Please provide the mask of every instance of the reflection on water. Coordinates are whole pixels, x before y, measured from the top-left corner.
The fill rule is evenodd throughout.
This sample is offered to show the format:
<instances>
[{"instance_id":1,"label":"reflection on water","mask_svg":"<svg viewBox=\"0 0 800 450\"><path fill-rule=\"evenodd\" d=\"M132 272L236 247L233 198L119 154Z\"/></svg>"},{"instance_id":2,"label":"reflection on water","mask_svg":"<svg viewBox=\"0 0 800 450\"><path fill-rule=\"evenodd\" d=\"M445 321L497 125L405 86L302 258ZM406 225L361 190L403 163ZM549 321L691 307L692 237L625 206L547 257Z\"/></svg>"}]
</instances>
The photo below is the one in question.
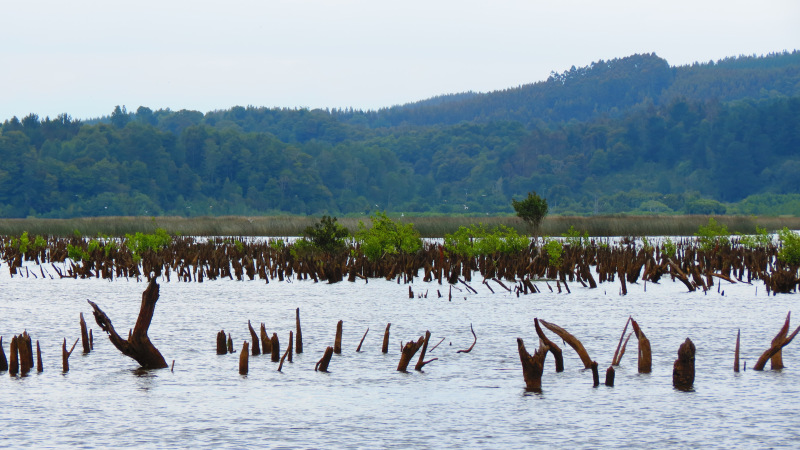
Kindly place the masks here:
<instances>
[{"instance_id":1,"label":"reflection on water","mask_svg":"<svg viewBox=\"0 0 800 450\"><path fill-rule=\"evenodd\" d=\"M161 281L161 295L150 330L150 338L175 369L143 370L115 349L94 325L95 349L89 355L72 355L69 374L61 374L61 342L79 337L79 313L92 318L86 298L96 301L120 330L134 326L145 284L133 281L10 279L6 267L0 269L0 330L7 355L9 337L26 329L42 346L45 371L22 378L0 373L2 447L47 446L245 447L468 447L515 448L554 445L562 447L766 447L797 446L799 415L796 405L800 395L800 344L792 343L782 353L787 368L780 372L731 371L736 333L741 328L741 360L754 361L768 346L797 300L797 294L768 297L755 285L724 283L720 292L688 293L680 282L629 286L628 296L619 296L615 285L592 290L573 285L571 294L544 293L518 297L497 288L494 294L476 281L477 295L466 292L447 302L448 286L418 282L412 285L415 292L431 291L427 299L408 299L408 286L382 280L331 285L304 281L178 283ZM555 373L551 354L545 364L541 393L526 393L515 339L519 337L535 346L534 316L556 323L578 337L604 373L617 346L621 329L630 314L638 321L652 344L653 373L638 375L635 337L616 371L615 387L592 386L592 376L571 348L563 345L565 372ZM268 355L251 357L248 376L238 375L238 354L217 356L214 339L221 328L231 333L237 350L249 338L248 319L285 340L294 328L296 307L301 309L304 352L285 362L281 373ZM432 333L431 342L445 341L425 358L438 358L421 372L396 373L401 344L418 338L428 330ZM694 389L683 391L672 388L672 367L679 345L689 336L697 347ZM343 320L343 353L333 357L327 374L313 371L326 347L333 344L337 321ZM380 352L386 323L391 322L390 354ZM471 323L478 339L471 353L455 353L472 345ZM354 352L367 328L382 331L368 333L360 353Z\"/></svg>"}]
</instances>

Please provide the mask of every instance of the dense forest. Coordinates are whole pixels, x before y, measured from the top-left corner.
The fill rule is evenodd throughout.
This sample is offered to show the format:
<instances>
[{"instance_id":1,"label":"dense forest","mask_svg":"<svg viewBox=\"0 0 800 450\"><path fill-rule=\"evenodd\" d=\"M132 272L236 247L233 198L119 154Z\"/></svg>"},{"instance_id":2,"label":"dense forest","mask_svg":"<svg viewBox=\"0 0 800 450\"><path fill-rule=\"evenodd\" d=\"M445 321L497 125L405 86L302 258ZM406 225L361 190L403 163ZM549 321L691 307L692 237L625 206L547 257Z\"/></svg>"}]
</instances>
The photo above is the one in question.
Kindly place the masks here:
<instances>
[{"instance_id":1,"label":"dense forest","mask_svg":"<svg viewBox=\"0 0 800 450\"><path fill-rule=\"evenodd\" d=\"M64 114L52 118L33 115L5 120L0 128L0 217L64 217L117 215L160 215L361 214L376 210L410 214L460 214L491 215L512 213L511 200L534 190L546 198L555 214L719 214L800 215L800 52L796 51L672 67L654 54L633 55L553 74L545 81L496 92L454 94L375 111L289 109L242 107L210 112L115 108L109 116L83 122Z\"/></svg>"}]
</instances>

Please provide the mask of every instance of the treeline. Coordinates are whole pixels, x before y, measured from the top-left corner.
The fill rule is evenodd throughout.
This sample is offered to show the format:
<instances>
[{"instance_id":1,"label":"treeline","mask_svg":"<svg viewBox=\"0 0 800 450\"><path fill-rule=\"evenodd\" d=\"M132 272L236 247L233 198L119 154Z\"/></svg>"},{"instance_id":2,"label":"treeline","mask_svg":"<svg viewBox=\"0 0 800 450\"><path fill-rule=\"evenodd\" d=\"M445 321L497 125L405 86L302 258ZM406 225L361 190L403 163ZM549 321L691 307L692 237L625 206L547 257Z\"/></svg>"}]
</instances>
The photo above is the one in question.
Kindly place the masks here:
<instances>
[{"instance_id":1,"label":"treeline","mask_svg":"<svg viewBox=\"0 0 800 450\"><path fill-rule=\"evenodd\" d=\"M800 53L792 52L759 58L749 57L675 68L654 55L637 55L552 75L548 81L492 94L460 94L380 111L280 109L241 107L209 112L116 108L111 116L81 124L64 114L52 119L32 115L6 120L0 129L0 217L65 217L115 215L158 215L359 214L377 210L418 214L512 214L511 199L535 190L548 199L553 213L571 214L648 213L683 213L800 214Z\"/></svg>"}]
</instances>

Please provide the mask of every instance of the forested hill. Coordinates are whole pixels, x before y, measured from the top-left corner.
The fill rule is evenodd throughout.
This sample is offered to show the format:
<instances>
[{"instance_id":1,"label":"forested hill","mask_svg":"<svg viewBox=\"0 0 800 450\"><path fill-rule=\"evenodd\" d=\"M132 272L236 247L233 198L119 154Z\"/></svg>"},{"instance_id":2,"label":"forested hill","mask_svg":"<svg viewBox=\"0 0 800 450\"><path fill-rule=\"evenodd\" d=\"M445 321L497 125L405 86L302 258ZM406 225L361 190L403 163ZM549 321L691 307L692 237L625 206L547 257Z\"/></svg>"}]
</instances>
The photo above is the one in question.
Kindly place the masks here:
<instances>
[{"instance_id":1,"label":"forested hill","mask_svg":"<svg viewBox=\"0 0 800 450\"><path fill-rule=\"evenodd\" d=\"M61 217L106 215L333 214L361 214L377 209L410 214L441 213L499 214L511 212L510 201L534 190L547 198L554 213L600 214L617 213L726 213L800 215L800 51L757 57L741 57L675 68L654 54L636 55L552 74L546 81L495 92L453 94L377 111L240 108L209 112L116 108L110 116L83 123L63 114L53 119L32 115L5 120L0 130L0 217Z\"/></svg>"}]
</instances>

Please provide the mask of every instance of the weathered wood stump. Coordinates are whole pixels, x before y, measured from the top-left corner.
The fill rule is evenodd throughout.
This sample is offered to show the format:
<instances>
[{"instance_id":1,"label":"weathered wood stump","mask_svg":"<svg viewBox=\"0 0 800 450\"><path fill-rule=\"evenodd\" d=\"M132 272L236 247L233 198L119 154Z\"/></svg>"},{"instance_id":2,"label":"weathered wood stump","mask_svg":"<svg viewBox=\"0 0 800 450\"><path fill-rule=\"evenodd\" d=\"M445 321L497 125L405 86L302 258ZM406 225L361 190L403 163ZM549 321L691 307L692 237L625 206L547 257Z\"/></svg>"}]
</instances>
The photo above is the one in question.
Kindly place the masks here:
<instances>
[{"instance_id":1,"label":"weathered wood stump","mask_svg":"<svg viewBox=\"0 0 800 450\"><path fill-rule=\"evenodd\" d=\"M295 351L298 355L303 352L303 348L301 328L300 320L299 307L296 310L296 334L295 338L296 340L295 347Z\"/></svg>"},{"instance_id":2,"label":"weathered wood stump","mask_svg":"<svg viewBox=\"0 0 800 450\"><path fill-rule=\"evenodd\" d=\"M423 367L427 364L433 361L438 360L438 358L432 358L431 360L425 361L424 360L426 353L429 341L431 334L428 330L426 332L421 352L420 351L420 356L416 365L415 366L415 371L422 371Z\"/></svg>"},{"instance_id":3,"label":"weathered wood stump","mask_svg":"<svg viewBox=\"0 0 800 450\"><path fill-rule=\"evenodd\" d=\"M673 386L678 389L684 390L688 390L692 388L695 375L695 354L696 350L694 345L688 337L683 344L679 347L678 354L678 359L675 360L673 368Z\"/></svg>"},{"instance_id":4,"label":"weathered wood stump","mask_svg":"<svg viewBox=\"0 0 800 450\"><path fill-rule=\"evenodd\" d=\"M0 372L5 371L9 369L8 361L5 354L2 343L2 336L0 336Z\"/></svg>"},{"instance_id":5,"label":"weathered wood stump","mask_svg":"<svg viewBox=\"0 0 800 450\"><path fill-rule=\"evenodd\" d=\"M328 366L332 357L333 353L333 347L328 346L325 351L322 358L316 363L315 367L315 371L328 372Z\"/></svg>"},{"instance_id":6,"label":"weathered wood stump","mask_svg":"<svg viewBox=\"0 0 800 450\"><path fill-rule=\"evenodd\" d=\"M740 330L737 330L737 335L735 349L734 363L734 367L733 368L734 372L738 373L740 368L739 360L740 346Z\"/></svg>"},{"instance_id":7,"label":"weathered wood stump","mask_svg":"<svg viewBox=\"0 0 800 450\"><path fill-rule=\"evenodd\" d=\"M280 348L279 339L276 332L272 334L271 341L271 362L278 362L280 359Z\"/></svg>"},{"instance_id":8,"label":"weathered wood stump","mask_svg":"<svg viewBox=\"0 0 800 450\"><path fill-rule=\"evenodd\" d=\"M36 364L37 372L41 373L42 371L43 373L43 364L39 342L37 339L36 344L37 353Z\"/></svg>"},{"instance_id":9,"label":"weathered wood stump","mask_svg":"<svg viewBox=\"0 0 800 450\"><path fill-rule=\"evenodd\" d=\"M554 356L555 362L555 369L557 373L563 372L564 368L563 361L563 353L561 349L554 343L547 338L540 326L538 318L535 318L534 321L536 332L542 342L548 347L548 351Z\"/></svg>"},{"instance_id":10,"label":"weathered wood stump","mask_svg":"<svg viewBox=\"0 0 800 450\"><path fill-rule=\"evenodd\" d=\"M226 343L226 335L223 329L217 334L216 351L217 355L224 355L228 353L228 349Z\"/></svg>"},{"instance_id":11,"label":"weathered wood stump","mask_svg":"<svg viewBox=\"0 0 800 450\"><path fill-rule=\"evenodd\" d=\"M615 376L615 368L614 370L613 365L609 366L606 372L605 383L606 386L612 387L614 386Z\"/></svg>"},{"instance_id":12,"label":"weathered wood stump","mask_svg":"<svg viewBox=\"0 0 800 450\"><path fill-rule=\"evenodd\" d=\"M78 338L68 352L67 347L66 339L65 337L62 346L62 371L65 373L69 371L69 364L68 360L70 356L74 350L79 340Z\"/></svg>"},{"instance_id":13,"label":"weathered wood stump","mask_svg":"<svg viewBox=\"0 0 800 450\"><path fill-rule=\"evenodd\" d=\"M249 368L249 343L246 341L244 341L240 355L239 364L239 375L247 375Z\"/></svg>"},{"instance_id":14,"label":"weathered wood stump","mask_svg":"<svg viewBox=\"0 0 800 450\"><path fill-rule=\"evenodd\" d=\"M407 342L402 349L401 356L397 369L397 371L403 372L407 372L407 367L413 357L423 344L425 340L425 336L420 336L417 342L411 341Z\"/></svg>"},{"instance_id":15,"label":"weathered wood stump","mask_svg":"<svg viewBox=\"0 0 800 450\"><path fill-rule=\"evenodd\" d=\"M623 339L625 338L625 334L627 330L628 325L631 319L630 315L628 320L627 320L622 333L616 350L614 355L612 359L612 366L618 366L622 356L624 354ZM625 345L627 344L627 340L625 340ZM628 335L628 339L631 337ZM622 354L619 352L622 351Z\"/></svg>"},{"instance_id":16,"label":"weathered wood stump","mask_svg":"<svg viewBox=\"0 0 800 450\"><path fill-rule=\"evenodd\" d=\"M794 330L792 334L787 336L790 325L790 319L791 311L787 315L784 325L772 341L771 347L762 354L752 369L760 371L763 370L766 364L767 360L771 360L771 368L774 370L779 370L784 368L782 361L782 348L790 343L800 331L800 327Z\"/></svg>"},{"instance_id":17,"label":"weathered wood stump","mask_svg":"<svg viewBox=\"0 0 800 450\"><path fill-rule=\"evenodd\" d=\"M364 341L367 334L369 330L369 328L367 328L367 329L362 337L358 346L356 350L356 352L360 352Z\"/></svg>"},{"instance_id":18,"label":"weathered wood stump","mask_svg":"<svg viewBox=\"0 0 800 450\"><path fill-rule=\"evenodd\" d=\"M265 355L270 354L270 356L272 351L271 348L271 339L266 331L265 324L261 322L260 327L260 336L263 354Z\"/></svg>"},{"instance_id":19,"label":"weathered wood stump","mask_svg":"<svg viewBox=\"0 0 800 450\"><path fill-rule=\"evenodd\" d=\"M630 320L639 343L638 350L638 373L650 373L652 369L652 363L651 348L649 340L646 337L636 321L631 318Z\"/></svg>"},{"instance_id":20,"label":"weathered wood stump","mask_svg":"<svg viewBox=\"0 0 800 450\"><path fill-rule=\"evenodd\" d=\"M251 324L250 320L248 320L248 327L251 337L252 344L251 349L252 356L257 356L261 354L259 343L259 337L254 329Z\"/></svg>"},{"instance_id":21,"label":"weathered wood stump","mask_svg":"<svg viewBox=\"0 0 800 450\"><path fill-rule=\"evenodd\" d=\"M164 358L148 337L147 332L152 320L156 303L159 297L159 286L153 278L143 294L141 306L138 318L133 330L127 340L118 335L107 315L93 302L87 300L92 307L95 319L100 328L107 333L113 345L125 355L135 359L144 369L167 368L168 366Z\"/></svg>"},{"instance_id":22,"label":"weathered wood stump","mask_svg":"<svg viewBox=\"0 0 800 450\"><path fill-rule=\"evenodd\" d=\"M584 368L588 369L591 368L592 359L589 356L581 342L575 337L564 329L557 325L549 323L543 320L538 320L542 325L556 334L576 351L581 360L584 364Z\"/></svg>"},{"instance_id":23,"label":"weathered wood stump","mask_svg":"<svg viewBox=\"0 0 800 450\"><path fill-rule=\"evenodd\" d=\"M86 354L90 353L91 349L91 343L90 345L88 330L87 325L84 319L83 313L81 311L80 316L81 340L83 349L83 353Z\"/></svg>"},{"instance_id":24,"label":"weathered wood stump","mask_svg":"<svg viewBox=\"0 0 800 450\"><path fill-rule=\"evenodd\" d=\"M13 336L10 343L9 358L9 367L8 371L10 376L16 376L19 372L19 360L18 341L17 336Z\"/></svg>"},{"instance_id":25,"label":"weathered wood stump","mask_svg":"<svg viewBox=\"0 0 800 450\"><path fill-rule=\"evenodd\" d=\"M334 353L341 354L341 348L343 328L343 321L341 320L337 322L337 326L334 344Z\"/></svg>"},{"instance_id":26,"label":"weathered wood stump","mask_svg":"<svg viewBox=\"0 0 800 450\"><path fill-rule=\"evenodd\" d=\"M591 369L593 378L593 387L598 387L599 385L599 378L598 365L596 361L592 361L591 365Z\"/></svg>"},{"instance_id":27,"label":"weathered wood stump","mask_svg":"<svg viewBox=\"0 0 800 450\"><path fill-rule=\"evenodd\" d=\"M527 391L541 392L541 379L543 371L545 358L549 350L545 344L541 341L539 347L532 356L526 350L523 340L517 337L518 350L523 371L523 375L526 385Z\"/></svg>"},{"instance_id":28,"label":"weathered wood stump","mask_svg":"<svg viewBox=\"0 0 800 450\"><path fill-rule=\"evenodd\" d=\"M25 330L23 334L17 337L17 346L19 357L20 375L27 375L33 366L33 359L31 341L30 337Z\"/></svg>"},{"instance_id":29,"label":"weathered wood stump","mask_svg":"<svg viewBox=\"0 0 800 450\"><path fill-rule=\"evenodd\" d=\"M385 330L382 347L382 353L388 353L389 342L390 330L391 323L388 323Z\"/></svg>"},{"instance_id":30,"label":"weathered wood stump","mask_svg":"<svg viewBox=\"0 0 800 450\"><path fill-rule=\"evenodd\" d=\"M228 337L227 342L228 353L232 354L235 353L235 350L234 350L232 338L230 333L228 333Z\"/></svg>"},{"instance_id":31,"label":"weathered wood stump","mask_svg":"<svg viewBox=\"0 0 800 450\"><path fill-rule=\"evenodd\" d=\"M458 352L456 353L467 353L471 352L475 345L477 341L477 338L473 328L472 324L470 324L470 329L472 334L474 338L474 340L470 347L466 349L456 351Z\"/></svg>"}]
</instances>

